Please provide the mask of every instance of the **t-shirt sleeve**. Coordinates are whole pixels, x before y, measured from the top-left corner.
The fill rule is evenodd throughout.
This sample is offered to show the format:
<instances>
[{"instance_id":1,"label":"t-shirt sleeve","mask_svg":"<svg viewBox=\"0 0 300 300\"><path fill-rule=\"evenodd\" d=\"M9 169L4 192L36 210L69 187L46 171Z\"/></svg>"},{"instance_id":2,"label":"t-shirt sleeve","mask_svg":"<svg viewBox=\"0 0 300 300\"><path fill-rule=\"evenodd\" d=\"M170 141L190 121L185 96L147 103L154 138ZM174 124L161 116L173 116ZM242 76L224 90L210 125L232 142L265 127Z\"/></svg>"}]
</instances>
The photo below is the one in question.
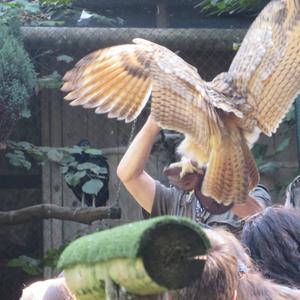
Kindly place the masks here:
<instances>
[{"instance_id":1,"label":"t-shirt sleeve","mask_svg":"<svg viewBox=\"0 0 300 300\"><path fill-rule=\"evenodd\" d=\"M271 196L267 188L264 186L260 184L258 185L248 194L252 197L264 207L267 207L272 205L272 201Z\"/></svg>"},{"instance_id":2,"label":"t-shirt sleeve","mask_svg":"<svg viewBox=\"0 0 300 300\"><path fill-rule=\"evenodd\" d=\"M151 214L149 214L143 210L143 214L144 218L160 216L165 215L171 215L173 214L171 213L175 211L175 206L177 202L179 195L178 190L174 187L167 187L159 182L160 181L155 181L155 193Z\"/></svg>"}]
</instances>

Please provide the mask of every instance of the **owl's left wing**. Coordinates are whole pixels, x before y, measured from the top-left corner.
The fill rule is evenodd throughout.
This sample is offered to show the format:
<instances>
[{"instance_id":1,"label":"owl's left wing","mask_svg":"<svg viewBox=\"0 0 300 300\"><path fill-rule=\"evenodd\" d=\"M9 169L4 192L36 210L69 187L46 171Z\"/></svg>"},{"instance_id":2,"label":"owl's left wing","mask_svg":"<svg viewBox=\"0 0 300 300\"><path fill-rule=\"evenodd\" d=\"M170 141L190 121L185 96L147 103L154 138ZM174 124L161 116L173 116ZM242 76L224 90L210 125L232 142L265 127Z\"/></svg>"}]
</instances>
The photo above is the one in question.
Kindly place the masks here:
<instances>
[{"instance_id":1,"label":"owl's left wing","mask_svg":"<svg viewBox=\"0 0 300 300\"><path fill-rule=\"evenodd\" d=\"M252 108L252 112L242 121L244 126L247 126L247 122L251 123L254 119L259 129L269 136L276 131L281 121L293 102L300 90L300 4L299 0L272 0L260 14L250 28L227 74L226 79L229 86L233 87L233 91L245 99L248 105Z\"/></svg>"}]
</instances>

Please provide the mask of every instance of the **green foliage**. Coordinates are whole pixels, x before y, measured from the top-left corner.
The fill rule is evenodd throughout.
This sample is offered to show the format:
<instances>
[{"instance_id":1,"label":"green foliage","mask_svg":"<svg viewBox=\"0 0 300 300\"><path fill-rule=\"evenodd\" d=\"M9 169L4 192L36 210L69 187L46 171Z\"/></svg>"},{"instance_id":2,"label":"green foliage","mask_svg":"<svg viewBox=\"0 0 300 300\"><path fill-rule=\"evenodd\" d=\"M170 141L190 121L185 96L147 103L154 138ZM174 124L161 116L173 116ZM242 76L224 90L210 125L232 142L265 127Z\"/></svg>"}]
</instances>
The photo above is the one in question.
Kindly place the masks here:
<instances>
[{"instance_id":1,"label":"green foliage","mask_svg":"<svg viewBox=\"0 0 300 300\"><path fill-rule=\"evenodd\" d=\"M96 195L97 195L102 188L103 186L103 182L101 180L97 179L93 179L85 183L82 187L82 191L87 194Z\"/></svg>"},{"instance_id":2,"label":"green foliage","mask_svg":"<svg viewBox=\"0 0 300 300\"><path fill-rule=\"evenodd\" d=\"M36 75L34 71L34 68L28 55L23 46L20 36L19 26L14 18L11 18L8 25L0 24L0 141L6 139L15 121L21 118L30 116L29 109L29 101L36 83Z\"/></svg>"},{"instance_id":3,"label":"green foliage","mask_svg":"<svg viewBox=\"0 0 300 300\"><path fill-rule=\"evenodd\" d=\"M22 21L26 20L29 16L30 15L35 15L39 13L40 13L40 9L38 1L19 0L16 0L12 1L7 1L3 3L0 4L0 23L3 24L8 24L13 17L13 20L16 16L20 21L22 18Z\"/></svg>"},{"instance_id":4,"label":"green foliage","mask_svg":"<svg viewBox=\"0 0 300 300\"><path fill-rule=\"evenodd\" d=\"M62 252L65 249L66 245L64 245L57 249L55 249L49 250L44 258L40 259L33 258L28 256L22 255L9 261L7 266L9 267L22 269L24 272L30 275L40 275L43 273L43 269L46 267L56 268L57 263Z\"/></svg>"},{"instance_id":5,"label":"green foliage","mask_svg":"<svg viewBox=\"0 0 300 300\"><path fill-rule=\"evenodd\" d=\"M8 267L20 268L25 272L30 275L37 275L42 274L43 271L41 267L41 261L37 259L32 258L27 256L22 255L17 258L13 259L8 262Z\"/></svg>"},{"instance_id":6,"label":"green foliage","mask_svg":"<svg viewBox=\"0 0 300 300\"><path fill-rule=\"evenodd\" d=\"M80 184L80 179L87 175L90 179L85 182L81 188L83 192L96 196L103 186L103 179L105 179L108 172L107 168L99 166L90 162L81 163L74 158L74 154L88 154L96 157L101 155L101 151L97 149L76 146L72 147L39 147L27 142L18 142L8 141L7 145L9 150L5 157L8 158L10 164L16 167L22 167L28 170L30 170L33 164L38 164L40 165L48 162L59 165L65 180L70 186L75 187Z\"/></svg>"},{"instance_id":7,"label":"green foliage","mask_svg":"<svg viewBox=\"0 0 300 300\"><path fill-rule=\"evenodd\" d=\"M52 20L51 16L57 12L66 9L72 2L72 0L34 0L14 0L12 1L7 1L0 4L0 14L1 20L0 22L5 23L13 16L18 16L20 20L23 25L35 25L42 26L40 25L48 26L52 26L61 25L65 22Z\"/></svg>"},{"instance_id":8,"label":"green foliage","mask_svg":"<svg viewBox=\"0 0 300 300\"><path fill-rule=\"evenodd\" d=\"M37 91L39 91L45 89L59 89L62 85L62 76L56 71L55 70L52 74L43 76L38 78L37 83Z\"/></svg>"},{"instance_id":9,"label":"green foliage","mask_svg":"<svg viewBox=\"0 0 300 300\"><path fill-rule=\"evenodd\" d=\"M257 165L261 173L273 173L277 171L278 167L277 163L273 160L275 156L283 152L287 149L290 144L291 137L290 134L291 130L296 124L295 108L293 105L290 110L284 118L283 122L286 126L286 128L283 132L285 136L279 145L274 149L270 150L266 144L256 143L253 148L252 152L256 160Z\"/></svg>"},{"instance_id":10,"label":"green foliage","mask_svg":"<svg viewBox=\"0 0 300 300\"><path fill-rule=\"evenodd\" d=\"M284 137L274 150L273 146L271 150L267 144L260 143L256 143L252 149L252 152L255 158L258 169L261 175L272 176L283 167L281 163L277 161L276 156L283 153L290 145L291 138L291 134L292 130L296 123L295 110L294 105L288 113L285 118L282 125L281 130L281 135ZM289 184L292 179L296 174L291 169L290 176L283 182L277 183L273 186L269 186L269 190L275 193L275 195L283 195L287 185Z\"/></svg>"},{"instance_id":11,"label":"green foliage","mask_svg":"<svg viewBox=\"0 0 300 300\"><path fill-rule=\"evenodd\" d=\"M73 1L74 0L41 0L39 1L41 5L46 6L52 5L57 6L66 6L70 5Z\"/></svg>"},{"instance_id":12,"label":"green foliage","mask_svg":"<svg viewBox=\"0 0 300 300\"><path fill-rule=\"evenodd\" d=\"M194 7L198 7L200 8L205 12L211 14L233 14L248 13L252 13L250 14L256 13L261 10L264 5L270 1L268 0L202 0Z\"/></svg>"},{"instance_id":13,"label":"green foliage","mask_svg":"<svg viewBox=\"0 0 300 300\"><path fill-rule=\"evenodd\" d=\"M275 156L281 153L289 146L290 142L290 137L288 136L283 139L283 140L276 148L275 150L271 151L271 153L268 153L268 145L264 144L258 144L260 143L255 144L252 150L253 153L260 173L265 174L272 174L276 172L279 168L278 164L274 161L273 160Z\"/></svg>"}]
</instances>

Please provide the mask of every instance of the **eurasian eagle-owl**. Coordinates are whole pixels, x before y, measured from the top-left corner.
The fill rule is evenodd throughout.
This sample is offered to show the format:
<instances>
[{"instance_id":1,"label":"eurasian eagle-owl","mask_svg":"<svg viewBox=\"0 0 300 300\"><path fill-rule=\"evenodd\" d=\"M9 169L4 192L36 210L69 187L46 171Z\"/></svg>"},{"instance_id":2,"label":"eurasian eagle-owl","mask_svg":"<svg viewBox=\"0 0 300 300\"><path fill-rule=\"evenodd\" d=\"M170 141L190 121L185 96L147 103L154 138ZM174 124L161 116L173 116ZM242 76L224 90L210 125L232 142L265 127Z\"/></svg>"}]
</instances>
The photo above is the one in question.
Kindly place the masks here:
<instances>
[{"instance_id":1,"label":"eurasian eagle-owl","mask_svg":"<svg viewBox=\"0 0 300 300\"><path fill-rule=\"evenodd\" d=\"M269 136L276 131L281 121L293 102L300 88L300 0L272 0L255 20L248 32L228 71L219 75L211 83L202 80L196 69L167 48L142 39L133 39L134 44L115 46L94 52L80 60L73 70L66 73L62 90L70 93L65 98L72 105L81 105L86 108L96 108L96 113L108 113L108 117L130 122L139 115L152 94L151 114L160 126L183 133L186 137L179 147L180 153L207 168L202 188L202 193L213 198L218 202L227 205L235 201L244 202L250 190L259 182L259 174L250 149L262 131Z\"/></svg>"}]
</instances>

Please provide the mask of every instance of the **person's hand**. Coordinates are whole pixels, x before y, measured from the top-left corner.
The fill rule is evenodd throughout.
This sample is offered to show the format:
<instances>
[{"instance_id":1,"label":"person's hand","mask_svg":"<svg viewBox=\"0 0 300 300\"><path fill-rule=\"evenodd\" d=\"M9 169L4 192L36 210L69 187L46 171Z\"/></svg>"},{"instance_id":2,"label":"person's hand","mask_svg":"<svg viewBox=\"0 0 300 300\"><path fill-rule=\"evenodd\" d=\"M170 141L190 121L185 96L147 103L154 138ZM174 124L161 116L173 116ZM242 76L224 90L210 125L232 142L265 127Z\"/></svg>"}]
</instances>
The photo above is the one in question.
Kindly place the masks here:
<instances>
[{"instance_id":1,"label":"person's hand","mask_svg":"<svg viewBox=\"0 0 300 300\"><path fill-rule=\"evenodd\" d=\"M24 289L20 300L76 300L72 296L68 289L65 280L64 276L59 278L51 279L43 281L39 281L32 284Z\"/></svg>"}]
</instances>

